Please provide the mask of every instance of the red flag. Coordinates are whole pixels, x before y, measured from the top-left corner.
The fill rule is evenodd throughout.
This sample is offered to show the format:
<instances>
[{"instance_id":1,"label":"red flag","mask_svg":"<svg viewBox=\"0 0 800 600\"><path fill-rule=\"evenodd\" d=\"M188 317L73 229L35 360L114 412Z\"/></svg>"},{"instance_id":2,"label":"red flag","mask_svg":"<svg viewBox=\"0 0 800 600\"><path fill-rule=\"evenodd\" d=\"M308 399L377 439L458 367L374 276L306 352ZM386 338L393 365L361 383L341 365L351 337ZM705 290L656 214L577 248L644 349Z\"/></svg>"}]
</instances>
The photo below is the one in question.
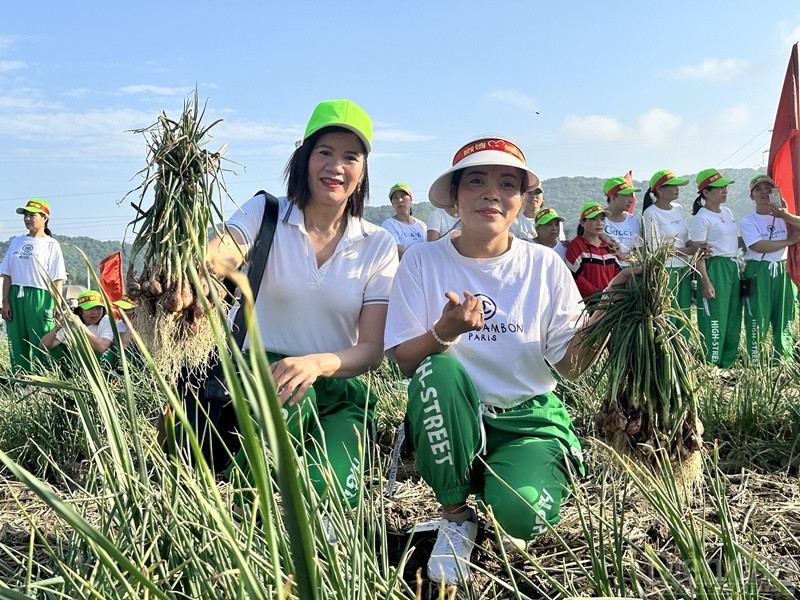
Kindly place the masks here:
<instances>
[{"instance_id":1,"label":"red flag","mask_svg":"<svg viewBox=\"0 0 800 600\"><path fill-rule=\"evenodd\" d=\"M800 62L798 58L798 47L800 43L795 43L792 49L773 129L768 162L768 173L774 180L788 206L788 212L800 216L800 135L798 131L800 124ZM787 271L794 282L800 286L800 247L795 245L788 248Z\"/></svg>"},{"instance_id":2,"label":"red flag","mask_svg":"<svg viewBox=\"0 0 800 600\"><path fill-rule=\"evenodd\" d=\"M122 253L119 251L101 260L99 265L100 275L100 282L103 289L111 302L118 300L124 295L124 284L122 262Z\"/></svg>"},{"instance_id":3,"label":"red flag","mask_svg":"<svg viewBox=\"0 0 800 600\"><path fill-rule=\"evenodd\" d=\"M633 214L635 201L635 193L631 195L631 200L627 210L628 214ZM624 177L627 182L633 187L632 171L628 171Z\"/></svg>"}]
</instances>

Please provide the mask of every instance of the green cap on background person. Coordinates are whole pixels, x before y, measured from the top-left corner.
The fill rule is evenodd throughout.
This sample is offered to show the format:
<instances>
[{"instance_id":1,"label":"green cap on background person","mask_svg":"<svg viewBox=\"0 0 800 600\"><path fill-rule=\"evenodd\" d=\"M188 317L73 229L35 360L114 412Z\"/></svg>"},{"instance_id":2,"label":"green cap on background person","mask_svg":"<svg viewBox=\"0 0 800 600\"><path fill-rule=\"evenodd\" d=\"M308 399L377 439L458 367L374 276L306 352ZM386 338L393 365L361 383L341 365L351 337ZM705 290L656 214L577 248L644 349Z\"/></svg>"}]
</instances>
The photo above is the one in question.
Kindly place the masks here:
<instances>
[{"instance_id":1,"label":"green cap on background person","mask_svg":"<svg viewBox=\"0 0 800 600\"><path fill-rule=\"evenodd\" d=\"M360 106L349 100L340 99L321 102L315 108L308 122L303 139L305 140L318 131L326 127L333 126L341 127L353 132L363 143L367 153L371 152L371 142L373 129L370 117Z\"/></svg>"},{"instance_id":2,"label":"green cap on background person","mask_svg":"<svg viewBox=\"0 0 800 600\"><path fill-rule=\"evenodd\" d=\"M603 192L607 197L611 197L617 194L628 195L632 195L636 192L640 192L642 190L633 186L625 177L620 176L618 177L613 177L607 180L606 181L603 186Z\"/></svg>"},{"instance_id":3,"label":"green cap on background person","mask_svg":"<svg viewBox=\"0 0 800 600\"><path fill-rule=\"evenodd\" d=\"M413 196L410 188L407 184L401 183L395 183L390 189L388 198L391 200L395 192L400 191L404 192L413 198Z\"/></svg>"},{"instance_id":4,"label":"green cap on background person","mask_svg":"<svg viewBox=\"0 0 800 600\"><path fill-rule=\"evenodd\" d=\"M50 206L48 202L40 198L31 198L24 207L18 207L15 212L18 214L23 214L26 212L35 213L39 213L49 217L50 215Z\"/></svg>"},{"instance_id":5,"label":"green cap on background person","mask_svg":"<svg viewBox=\"0 0 800 600\"><path fill-rule=\"evenodd\" d=\"M698 186L698 192L709 187L723 187L735 182L733 180L725 178L717 169L710 168L700 171L696 177L696 182Z\"/></svg>"},{"instance_id":6,"label":"green cap on background person","mask_svg":"<svg viewBox=\"0 0 800 600\"><path fill-rule=\"evenodd\" d=\"M755 186L759 183L763 181L769 182L772 187L775 187L775 183L773 179L769 176L765 174L758 174L750 180L749 185L749 189L752 191Z\"/></svg>"},{"instance_id":7,"label":"green cap on background person","mask_svg":"<svg viewBox=\"0 0 800 600\"><path fill-rule=\"evenodd\" d=\"M601 214L605 214L605 209L602 204L597 202L591 201L585 203L582 207L580 213L580 220L591 219Z\"/></svg>"},{"instance_id":8,"label":"green cap on background person","mask_svg":"<svg viewBox=\"0 0 800 600\"><path fill-rule=\"evenodd\" d=\"M452 162L452 166L434 181L429 190L429 202L439 208L448 208L453 206L453 199L450 192L451 175L456 171L476 166L507 166L521 169L526 175L526 180L522 186L522 190L528 190L540 185L539 177L528 167L523 153L515 144L503 138L495 137L477 139L461 147L456 153Z\"/></svg>"},{"instance_id":9,"label":"green cap on background person","mask_svg":"<svg viewBox=\"0 0 800 600\"><path fill-rule=\"evenodd\" d=\"M650 189L653 190L665 185L676 186L685 186L690 180L678 177L669 169L659 171L652 176L649 182Z\"/></svg>"},{"instance_id":10,"label":"green cap on background person","mask_svg":"<svg viewBox=\"0 0 800 600\"><path fill-rule=\"evenodd\" d=\"M542 208L536 211L534 215L535 226L544 225L551 222L555 220L562 222L564 221L564 218L560 217L555 209L549 207L547 208Z\"/></svg>"},{"instance_id":11,"label":"green cap on background person","mask_svg":"<svg viewBox=\"0 0 800 600\"><path fill-rule=\"evenodd\" d=\"M77 307L86 310L99 306L103 306L103 297L98 291L89 290L81 293L77 298Z\"/></svg>"}]
</instances>

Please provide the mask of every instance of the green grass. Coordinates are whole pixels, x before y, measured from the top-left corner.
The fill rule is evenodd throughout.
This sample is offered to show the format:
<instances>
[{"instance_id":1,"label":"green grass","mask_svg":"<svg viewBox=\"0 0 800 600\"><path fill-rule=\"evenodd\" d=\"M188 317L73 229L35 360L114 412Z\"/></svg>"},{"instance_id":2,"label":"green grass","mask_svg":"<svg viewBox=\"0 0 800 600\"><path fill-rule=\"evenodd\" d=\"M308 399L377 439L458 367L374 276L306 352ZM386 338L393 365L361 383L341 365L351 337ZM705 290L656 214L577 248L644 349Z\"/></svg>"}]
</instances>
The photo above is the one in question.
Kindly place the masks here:
<instances>
[{"instance_id":1,"label":"green grass","mask_svg":"<svg viewBox=\"0 0 800 600\"><path fill-rule=\"evenodd\" d=\"M0 455L5 473L26 484L57 514L62 526L56 533L31 524L31 544L12 547L0 542L0 598L76 598L413 598L422 593L404 571L416 558L413 547L389 554L388 504L382 493L387 458L365 439L360 464L361 503L347 511L335 496L316 498L305 468L305 456L294 452L282 423L264 355L255 351L249 367L237 353L227 367L243 374L232 396L241 415L252 412L260 430L245 425L242 433L254 473L256 502L238 518L232 510L235 486L220 478L204 463L197 441L190 435L167 456L155 442L155 418L164 402L171 404L178 422L185 419L172 387L147 364L139 368L127 364L127 378L107 377L86 346L78 351L78 376L68 379L54 372L34 381L9 383L0 390ZM717 370L704 367L698 372L700 408L710 449L703 461L702 489L684 490L666 462L654 472L613 454L592 441L603 381L599 366L576 382L562 384L560 391L589 447L590 481L578 484L566 510L577 512L578 532L556 527L521 559L484 547L474 555L481 588L461 590L469 598L596 597L731 598L792 597L800 577L786 581L775 565L760 557L757 523L742 524L730 509L729 482L724 472L745 467L764 473L779 471L796 476L798 450L798 372L796 366L764 364L758 368L738 367L722 382ZM389 445L404 408L402 378L386 364L368 379L379 396L377 434L382 446ZM636 525L644 506L667 541L660 548L641 536ZM65 470L79 456L89 465L85 479L68 491ZM338 535L339 543L329 543L320 518L327 513ZM445 597L445 590L424 597Z\"/></svg>"}]
</instances>

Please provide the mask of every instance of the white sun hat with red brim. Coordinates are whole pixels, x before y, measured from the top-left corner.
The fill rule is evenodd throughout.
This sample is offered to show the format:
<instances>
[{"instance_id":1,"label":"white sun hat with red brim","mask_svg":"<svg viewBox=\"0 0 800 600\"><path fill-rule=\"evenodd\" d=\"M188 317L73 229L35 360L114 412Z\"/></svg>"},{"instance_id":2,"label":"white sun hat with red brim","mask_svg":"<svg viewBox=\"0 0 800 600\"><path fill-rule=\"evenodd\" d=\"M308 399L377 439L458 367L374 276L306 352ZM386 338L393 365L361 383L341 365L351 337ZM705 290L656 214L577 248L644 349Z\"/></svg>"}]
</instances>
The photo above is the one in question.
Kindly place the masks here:
<instances>
[{"instance_id":1,"label":"white sun hat with red brim","mask_svg":"<svg viewBox=\"0 0 800 600\"><path fill-rule=\"evenodd\" d=\"M539 177L528 167L523 153L514 143L499 137L491 137L474 140L458 150L453 159L451 168L437 178L431 186L429 192L429 201L438 208L446 208L454 206L454 201L450 193L451 178L453 173L458 170L476 166L490 166L494 165L515 167L520 169L526 173L527 179L523 187L523 191L533 188L540 185Z\"/></svg>"}]
</instances>

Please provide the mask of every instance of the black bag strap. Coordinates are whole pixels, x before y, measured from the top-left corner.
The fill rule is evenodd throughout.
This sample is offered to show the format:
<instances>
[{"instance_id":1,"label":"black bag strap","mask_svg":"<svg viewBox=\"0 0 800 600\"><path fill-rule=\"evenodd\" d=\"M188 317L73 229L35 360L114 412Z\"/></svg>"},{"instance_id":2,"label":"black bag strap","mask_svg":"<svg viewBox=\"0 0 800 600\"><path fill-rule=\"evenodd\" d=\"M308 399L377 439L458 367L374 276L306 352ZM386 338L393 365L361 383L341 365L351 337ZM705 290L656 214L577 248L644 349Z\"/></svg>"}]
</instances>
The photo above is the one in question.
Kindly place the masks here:
<instances>
[{"instance_id":1,"label":"black bag strap","mask_svg":"<svg viewBox=\"0 0 800 600\"><path fill-rule=\"evenodd\" d=\"M262 190L255 195L265 195L265 208L258 236L255 239L251 253L251 258L247 274L249 284L252 291L254 300L257 296L272 245L277 224L278 216L278 199ZM246 330L244 323L244 312L240 303L233 323L232 334L239 348L243 346Z\"/></svg>"}]
</instances>

